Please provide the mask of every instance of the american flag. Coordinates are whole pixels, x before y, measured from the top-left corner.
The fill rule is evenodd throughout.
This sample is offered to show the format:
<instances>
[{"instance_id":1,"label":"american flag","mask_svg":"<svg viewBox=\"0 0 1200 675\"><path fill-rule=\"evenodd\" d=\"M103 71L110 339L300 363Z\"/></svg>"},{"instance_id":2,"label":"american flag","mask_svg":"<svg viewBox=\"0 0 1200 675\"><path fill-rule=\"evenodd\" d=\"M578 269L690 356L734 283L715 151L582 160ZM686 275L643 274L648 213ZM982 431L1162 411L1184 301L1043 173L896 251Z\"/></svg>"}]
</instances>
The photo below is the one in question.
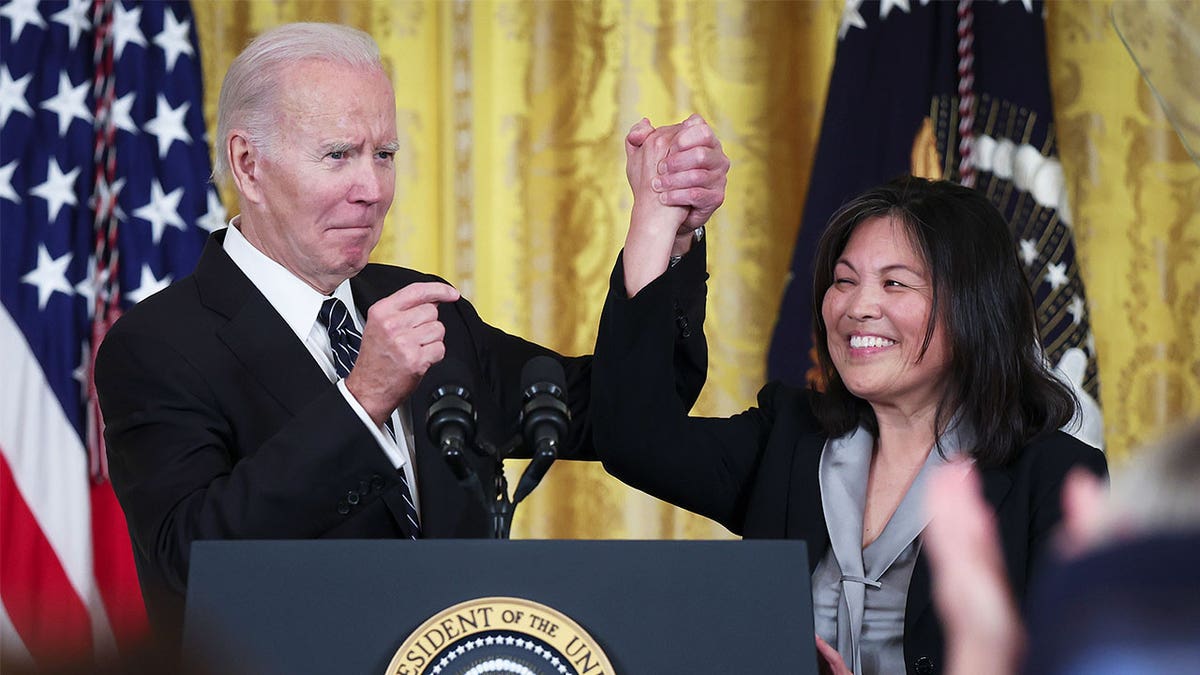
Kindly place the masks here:
<instances>
[{"instance_id":1,"label":"american flag","mask_svg":"<svg viewBox=\"0 0 1200 675\"><path fill-rule=\"evenodd\" d=\"M0 655L5 663L44 667L88 660L130 647L145 636L146 624L124 519L108 481L90 367L97 344L120 312L192 270L208 231L224 225L224 212L209 179L210 163L204 128L200 62L190 4L183 2L147 2L10 0L0 4L0 340L3 363L0 388Z\"/></svg>"},{"instance_id":2,"label":"american flag","mask_svg":"<svg viewBox=\"0 0 1200 675\"><path fill-rule=\"evenodd\" d=\"M951 180L982 190L1010 222L1015 249L1035 299L1040 333L1048 362L1074 387L1082 409L1082 425L1067 430L1099 448L1103 445L1097 365L1084 288L1077 262L1063 170L1057 155L1046 54L1042 0L932 2L928 0L846 0L839 28L837 51L808 197L768 361L769 377L802 384L811 379L812 353L811 299L812 257L827 220L841 204L865 190L904 173Z\"/></svg>"}]
</instances>

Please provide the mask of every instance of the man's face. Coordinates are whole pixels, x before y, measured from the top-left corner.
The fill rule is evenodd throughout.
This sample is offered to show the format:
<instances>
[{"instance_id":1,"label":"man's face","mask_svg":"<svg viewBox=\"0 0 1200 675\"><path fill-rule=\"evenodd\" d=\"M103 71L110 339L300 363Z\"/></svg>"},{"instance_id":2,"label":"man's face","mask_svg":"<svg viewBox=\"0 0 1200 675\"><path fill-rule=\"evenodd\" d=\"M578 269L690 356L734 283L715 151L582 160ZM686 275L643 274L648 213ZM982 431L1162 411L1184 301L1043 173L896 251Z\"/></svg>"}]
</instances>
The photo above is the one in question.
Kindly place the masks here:
<instances>
[{"instance_id":1,"label":"man's face","mask_svg":"<svg viewBox=\"0 0 1200 675\"><path fill-rule=\"evenodd\" d=\"M257 154L257 199L253 209L248 209L243 231L258 248L322 293L329 293L342 281L360 272L380 237L384 218L392 202L395 183L393 158L397 148L394 92L383 72L318 61L301 61L284 76L270 148Z\"/></svg>"}]
</instances>

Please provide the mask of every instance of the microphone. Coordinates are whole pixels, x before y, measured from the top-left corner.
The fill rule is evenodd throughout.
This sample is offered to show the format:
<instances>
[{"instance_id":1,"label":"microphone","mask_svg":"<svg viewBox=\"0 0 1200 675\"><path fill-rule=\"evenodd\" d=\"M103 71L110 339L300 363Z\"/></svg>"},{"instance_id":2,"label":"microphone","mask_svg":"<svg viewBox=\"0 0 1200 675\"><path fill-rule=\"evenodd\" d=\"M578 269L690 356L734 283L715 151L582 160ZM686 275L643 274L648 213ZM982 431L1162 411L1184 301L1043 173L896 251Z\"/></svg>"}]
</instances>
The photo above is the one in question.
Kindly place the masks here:
<instances>
[{"instance_id":1,"label":"microphone","mask_svg":"<svg viewBox=\"0 0 1200 675\"><path fill-rule=\"evenodd\" d=\"M466 462L464 450L472 444L476 430L476 415L470 400L471 396L466 384L471 381L470 373L462 362L452 357L448 357L432 367L427 375L434 382L442 382L433 391L426 419L426 431L433 444L440 449L445 460L458 481L464 484L475 475Z\"/></svg>"},{"instance_id":2,"label":"microphone","mask_svg":"<svg viewBox=\"0 0 1200 675\"><path fill-rule=\"evenodd\" d=\"M521 478L514 495L514 505L526 497L540 482L557 457L558 447L567 434L570 416L566 401L565 375L560 363L549 356L538 356L526 363L522 370L521 383L524 403L520 421L526 446L533 448L533 457Z\"/></svg>"}]
</instances>

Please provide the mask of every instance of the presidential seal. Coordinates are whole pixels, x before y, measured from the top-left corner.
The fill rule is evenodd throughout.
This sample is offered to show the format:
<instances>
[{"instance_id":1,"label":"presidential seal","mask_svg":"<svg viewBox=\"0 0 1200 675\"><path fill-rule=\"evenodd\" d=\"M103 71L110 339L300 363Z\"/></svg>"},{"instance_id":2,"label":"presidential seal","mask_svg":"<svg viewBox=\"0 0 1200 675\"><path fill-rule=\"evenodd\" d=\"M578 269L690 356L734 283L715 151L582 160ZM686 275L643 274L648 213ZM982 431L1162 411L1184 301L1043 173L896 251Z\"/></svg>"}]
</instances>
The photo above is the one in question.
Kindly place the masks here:
<instances>
[{"instance_id":1,"label":"presidential seal","mask_svg":"<svg viewBox=\"0 0 1200 675\"><path fill-rule=\"evenodd\" d=\"M404 641L389 664L386 675L613 675L614 671L606 656L592 637L570 618L554 609L526 599L509 597L489 597L467 601L448 608L428 619Z\"/></svg>"}]
</instances>

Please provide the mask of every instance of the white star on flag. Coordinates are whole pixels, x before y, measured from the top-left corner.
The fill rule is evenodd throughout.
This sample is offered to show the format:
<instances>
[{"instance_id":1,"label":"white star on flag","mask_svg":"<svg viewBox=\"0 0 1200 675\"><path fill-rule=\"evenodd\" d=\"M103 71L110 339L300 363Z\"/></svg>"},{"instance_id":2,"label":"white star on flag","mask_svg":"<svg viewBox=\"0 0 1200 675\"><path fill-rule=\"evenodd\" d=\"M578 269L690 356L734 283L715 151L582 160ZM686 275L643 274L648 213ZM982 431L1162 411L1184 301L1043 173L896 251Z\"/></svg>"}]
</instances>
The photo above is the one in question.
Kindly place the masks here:
<instances>
[{"instance_id":1,"label":"white star on flag","mask_svg":"<svg viewBox=\"0 0 1200 675\"><path fill-rule=\"evenodd\" d=\"M160 94L157 98L157 116L146 123L144 127L145 131L157 137L159 156L164 159L172 143L176 140L181 140L187 143L191 143L191 138L185 127L185 118L191 103L186 101L177 108L172 108L166 98Z\"/></svg>"},{"instance_id":2,"label":"white star on flag","mask_svg":"<svg viewBox=\"0 0 1200 675\"><path fill-rule=\"evenodd\" d=\"M115 59L120 59L126 46L131 43L146 47L147 43L140 26L142 7L137 7L131 10L126 10L122 3L117 2L115 6L113 29Z\"/></svg>"},{"instance_id":3,"label":"white star on flag","mask_svg":"<svg viewBox=\"0 0 1200 675\"><path fill-rule=\"evenodd\" d=\"M92 119L92 115L86 103L90 85L86 80L78 86L73 86L67 73L64 71L59 73L59 86L57 94L41 103L41 108L56 113L58 118L59 136L66 136L69 127L74 118L78 118L90 123Z\"/></svg>"},{"instance_id":4,"label":"white star on flag","mask_svg":"<svg viewBox=\"0 0 1200 675\"><path fill-rule=\"evenodd\" d=\"M1068 283L1069 279L1066 273L1066 267L1065 263L1052 263L1047 266L1047 271L1044 280L1051 285L1053 291L1057 291L1059 288Z\"/></svg>"},{"instance_id":5,"label":"white star on flag","mask_svg":"<svg viewBox=\"0 0 1200 675\"><path fill-rule=\"evenodd\" d=\"M12 177L17 165L17 160L14 160L7 165L0 167L0 198L9 200L16 204L20 204L20 197L15 191L12 186Z\"/></svg>"},{"instance_id":6,"label":"white star on flag","mask_svg":"<svg viewBox=\"0 0 1200 675\"><path fill-rule=\"evenodd\" d=\"M39 310L44 309L51 295L57 291L71 296L73 289L66 279L66 270L72 260L73 254L69 251L56 259L50 255L45 245L40 245L38 249L38 262L36 268L21 277L21 281L38 287Z\"/></svg>"},{"instance_id":7,"label":"white star on flag","mask_svg":"<svg viewBox=\"0 0 1200 675\"><path fill-rule=\"evenodd\" d=\"M0 7L0 16L7 16L11 22L11 39L14 44L18 42L24 29L28 25L33 25L40 28L45 28L46 24L37 9L38 0L15 0L4 7Z\"/></svg>"},{"instance_id":8,"label":"white star on flag","mask_svg":"<svg viewBox=\"0 0 1200 675\"><path fill-rule=\"evenodd\" d=\"M49 221L52 225L56 220L63 206L68 205L73 207L77 205L75 182L80 172L79 166L66 173L60 168L57 158L52 157L49 161L46 181L34 187L29 190L30 194L44 199L47 203Z\"/></svg>"},{"instance_id":9,"label":"white star on flag","mask_svg":"<svg viewBox=\"0 0 1200 675\"><path fill-rule=\"evenodd\" d=\"M1026 12L1033 14L1032 0L1020 0ZM999 4L1002 5L1007 4L1008 0L999 0Z\"/></svg>"},{"instance_id":10,"label":"white star on flag","mask_svg":"<svg viewBox=\"0 0 1200 675\"><path fill-rule=\"evenodd\" d=\"M129 305L126 292L137 301L193 270L208 233L195 222L205 211L211 168L204 130L200 59L191 2L153 0L0 0L0 276L5 293L0 298L0 336L9 348L0 362L0 456L18 490L4 490L3 537L24 564L4 566L0 610L1 660L34 673L52 669L64 659L107 662L146 638L145 608L137 583L129 530L117 504L108 477L92 374L93 348ZM159 93L176 105L188 100L185 143L173 143L181 135L163 118L168 155L160 158L159 139L142 130L154 117ZM106 122L119 130L114 137L96 131L94 90L115 94ZM150 42L163 29L170 34Z\"/></svg>"},{"instance_id":11,"label":"white star on flag","mask_svg":"<svg viewBox=\"0 0 1200 675\"><path fill-rule=\"evenodd\" d=\"M141 268L140 279L138 287L126 293L125 296L129 301L135 304L168 287L172 280L171 275L167 275L161 280L156 279L148 264L143 264Z\"/></svg>"},{"instance_id":12,"label":"white star on flag","mask_svg":"<svg viewBox=\"0 0 1200 675\"><path fill-rule=\"evenodd\" d=\"M209 232L225 227L227 223L224 209L216 192L210 188L207 194L207 209L205 214L198 218L196 222L197 226Z\"/></svg>"},{"instance_id":13,"label":"white star on flag","mask_svg":"<svg viewBox=\"0 0 1200 675\"><path fill-rule=\"evenodd\" d=\"M1081 323L1085 310L1085 304L1083 299L1078 295L1074 295L1068 306L1068 312L1073 316L1073 323L1077 325Z\"/></svg>"},{"instance_id":14,"label":"white star on flag","mask_svg":"<svg viewBox=\"0 0 1200 675\"><path fill-rule=\"evenodd\" d=\"M88 385L88 373L90 366L90 347L87 342L81 342L80 345L81 356L79 364L72 372L72 378L79 383L81 393L85 393Z\"/></svg>"},{"instance_id":15,"label":"white star on flag","mask_svg":"<svg viewBox=\"0 0 1200 675\"><path fill-rule=\"evenodd\" d=\"M839 41L845 38L851 28L866 29L866 23L860 11L863 0L847 0L842 15L838 33L838 37Z\"/></svg>"},{"instance_id":16,"label":"white star on flag","mask_svg":"<svg viewBox=\"0 0 1200 675\"><path fill-rule=\"evenodd\" d=\"M89 256L86 274L74 287L76 295L84 299L89 318L93 318L95 313L95 302L98 288L103 288L109 275L109 270L105 270L97 280L96 275L96 261L94 256Z\"/></svg>"},{"instance_id":17,"label":"white star on flag","mask_svg":"<svg viewBox=\"0 0 1200 675\"><path fill-rule=\"evenodd\" d=\"M1030 239L1022 239L1019 244L1020 248L1020 256L1023 262L1027 266L1031 266L1037 260L1038 252L1036 242Z\"/></svg>"},{"instance_id":18,"label":"white star on flag","mask_svg":"<svg viewBox=\"0 0 1200 675\"><path fill-rule=\"evenodd\" d=\"M177 59L182 53L191 56L195 53L189 40L190 21L179 22L171 11L166 11L164 15L164 26L161 33L155 36L153 40L164 52L168 71L173 70Z\"/></svg>"},{"instance_id":19,"label":"white star on flag","mask_svg":"<svg viewBox=\"0 0 1200 675\"><path fill-rule=\"evenodd\" d=\"M135 92L132 91L123 96L114 100L111 110L112 119L116 128L136 135L139 131L131 116L132 107L135 101Z\"/></svg>"},{"instance_id":20,"label":"white star on flag","mask_svg":"<svg viewBox=\"0 0 1200 675\"><path fill-rule=\"evenodd\" d=\"M165 226L169 225L182 231L186 229L186 225L178 213L178 207L184 193L184 187L179 187L167 195L164 191L159 181L156 177L151 183L151 192L150 201L144 206L140 207L134 211L133 216L148 221L151 225L154 244L160 243Z\"/></svg>"},{"instance_id":21,"label":"white star on flag","mask_svg":"<svg viewBox=\"0 0 1200 675\"><path fill-rule=\"evenodd\" d=\"M910 13L910 6L908 0L881 0L880 11L880 19L886 19L893 8L898 9L906 13Z\"/></svg>"},{"instance_id":22,"label":"white star on flag","mask_svg":"<svg viewBox=\"0 0 1200 675\"><path fill-rule=\"evenodd\" d=\"M10 115L13 111L21 112L32 118L34 114L25 97L25 91L33 76L32 72L17 80L13 80L7 65L0 65L0 127L7 122Z\"/></svg>"},{"instance_id":23,"label":"white star on flag","mask_svg":"<svg viewBox=\"0 0 1200 675\"><path fill-rule=\"evenodd\" d=\"M51 19L56 23L66 26L69 32L69 43L71 49L75 49L79 41L82 32L89 29L91 25L88 15L91 4L90 0L70 0L67 7L52 15Z\"/></svg>"},{"instance_id":24,"label":"white star on flag","mask_svg":"<svg viewBox=\"0 0 1200 675\"><path fill-rule=\"evenodd\" d=\"M110 200L114 205L114 214L118 221L124 222L127 218L119 204L120 194L125 185L127 179L122 177L110 184L102 178L98 180L94 191L89 200L89 207L98 211L100 206Z\"/></svg>"}]
</instances>

